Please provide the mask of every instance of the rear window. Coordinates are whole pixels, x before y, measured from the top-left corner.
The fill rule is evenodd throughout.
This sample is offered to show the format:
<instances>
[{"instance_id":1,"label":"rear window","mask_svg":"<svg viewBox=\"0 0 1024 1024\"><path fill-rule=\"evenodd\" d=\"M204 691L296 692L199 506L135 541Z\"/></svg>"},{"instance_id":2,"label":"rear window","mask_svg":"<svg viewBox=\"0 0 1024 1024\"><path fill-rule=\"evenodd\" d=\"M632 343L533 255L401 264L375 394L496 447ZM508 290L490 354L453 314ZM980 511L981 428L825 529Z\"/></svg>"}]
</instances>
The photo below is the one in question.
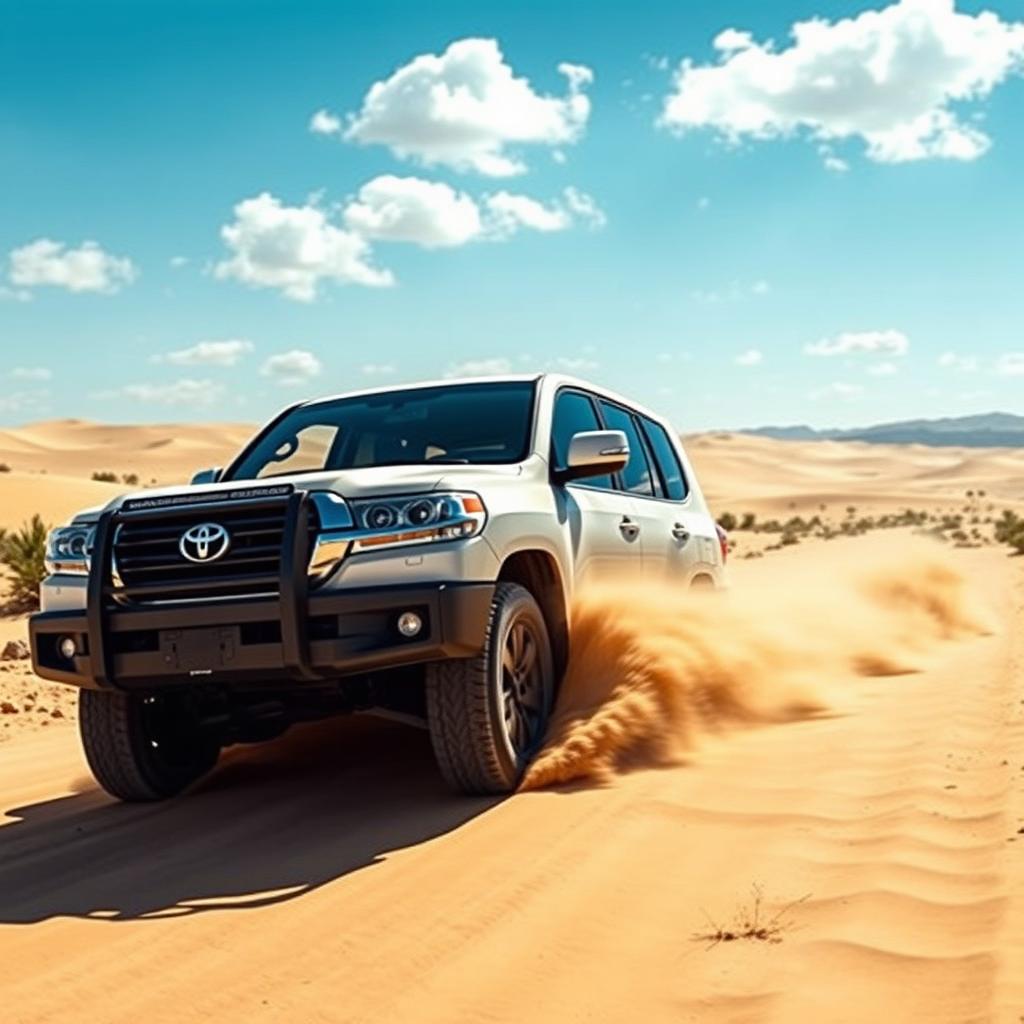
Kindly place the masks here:
<instances>
[{"instance_id":1,"label":"rear window","mask_svg":"<svg viewBox=\"0 0 1024 1024\"><path fill-rule=\"evenodd\" d=\"M641 421L659 470L665 494L670 500L680 501L685 499L688 493L688 488L683 469L674 445L663 427L654 421L644 417Z\"/></svg>"}]
</instances>

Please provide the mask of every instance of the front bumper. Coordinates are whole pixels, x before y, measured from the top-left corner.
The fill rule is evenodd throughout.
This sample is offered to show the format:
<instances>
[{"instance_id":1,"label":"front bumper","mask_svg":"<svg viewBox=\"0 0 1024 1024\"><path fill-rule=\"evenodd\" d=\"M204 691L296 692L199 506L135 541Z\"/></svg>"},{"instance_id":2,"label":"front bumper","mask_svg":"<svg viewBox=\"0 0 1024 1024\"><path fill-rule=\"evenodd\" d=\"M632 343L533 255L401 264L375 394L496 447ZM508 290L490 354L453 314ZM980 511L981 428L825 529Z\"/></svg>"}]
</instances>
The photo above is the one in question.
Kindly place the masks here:
<instances>
[{"instance_id":1,"label":"front bumper","mask_svg":"<svg viewBox=\"0 0 1024 1024\"><path fill-rule=\"evenodd\" d=\"M247 686L278 682L312 683L349 674L439 659L472 656L483 647L494 583L435 583L331 591L306 597L302 611L282 607L283 598L256 598L106 610L100 615L80 609L41 612L30 619L29 629L35 673L48 680L94 689L152 690L200 682L229 686ZM407 640L397 630L397 618L407 610L419 615L424 625L417 636ZM75 640L76 654L69 660L60 653L60 641L67 636Z\"/></svg>"}]
</instances>

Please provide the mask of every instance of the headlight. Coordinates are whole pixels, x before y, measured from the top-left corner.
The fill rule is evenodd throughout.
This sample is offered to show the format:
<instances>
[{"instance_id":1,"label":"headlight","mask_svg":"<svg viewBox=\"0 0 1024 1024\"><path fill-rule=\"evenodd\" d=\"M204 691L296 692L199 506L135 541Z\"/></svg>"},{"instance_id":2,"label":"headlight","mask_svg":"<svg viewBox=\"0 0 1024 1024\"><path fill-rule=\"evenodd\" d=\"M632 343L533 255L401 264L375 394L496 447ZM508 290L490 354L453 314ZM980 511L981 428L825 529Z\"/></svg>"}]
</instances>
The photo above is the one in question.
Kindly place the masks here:
<instances>
[{"instance_id":1,"label":"headlight","mask_svg":"<svg viewBox=\"0 0 1024 1024\"><path fill-rule=\"evenodd\" d=\"M58 528L51 531L47 538L45 562L47 571L52 574L58 573L82 575L87 575L89 571L89 563L95 536L95 526L91 524L77 524Z\"/></svg>"},{"instance_id":2,"label":"headlight","mask_svg":"<svg viewBox=\"0 0 1024 1024\"><path fill-rule=\"evenodd\" d=\"M358 533L353 538L353 550L357 551L388 546L426 543L471 537L482 531L486 518L486 508L477 494L452 492L357 501L350 502Z\"/></svg>"}]
</instances>

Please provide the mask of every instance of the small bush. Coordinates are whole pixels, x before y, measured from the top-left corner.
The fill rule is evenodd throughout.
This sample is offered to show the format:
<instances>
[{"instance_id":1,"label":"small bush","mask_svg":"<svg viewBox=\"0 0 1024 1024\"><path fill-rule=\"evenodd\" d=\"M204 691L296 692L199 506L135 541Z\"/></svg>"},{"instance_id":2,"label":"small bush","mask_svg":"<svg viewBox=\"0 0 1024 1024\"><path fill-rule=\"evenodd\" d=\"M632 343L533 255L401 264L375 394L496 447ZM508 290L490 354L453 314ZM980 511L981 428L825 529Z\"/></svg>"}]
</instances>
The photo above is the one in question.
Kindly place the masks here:
<instances>
[{"instance_id":1,"label":"small bush","mask_svg":"<svg viewBox=\"0 0 1024 1024\"><path fill-rule=\"evenodd\" d=\"M1001 518L995 522L994 534L996 541L1009 546L1014 549L1017 554L1024 554L1024 520L1011 510L1007 509L1003 513Z\"/></svg>"},{"instance_id":2,"label":"small bush","mask_svg":"<svg viewBox=\"0 0 1024 1024\"><path fill-rule=\"evenodd\" d=\"M717 523L727 532L737 529L737 520L735 515L729 512L723 512L718 518Z\"/></svg>"},{"instance_id":3,"label":"small bush","mask_svg":"<svg viewBox=\"0 0 1024 1024\"><path fill-rule=\"evenodd\" d=\"M756 514L751 512L745 512L738 528L741 530L754 530L756 522Z\"/></svg>"},{"instance_id":4,"label":"small bush","mask_svg":"<svg viewBox=\"0 0 1024 1024\"><path fill-rule=\"evenodd\" d=\"M137 486L139 483L139 478L137 474L133 473L129 473L122 476L122 482L129 486Z\"/></svg>"},{"instance_id":5,"label":"small bush","mask_svg":"<svg viewBox=\"0 0 1024 1024\"><path fill-rule=\"evenodd\" d=\"M0 561L7 567L10 584L9 588L8 611L28 611L38 607L40 585L46 574L44 563L48 528L37 513L16 532L4 535L0 544Z\"/></svg>"},{"instance_id":6,"label":"small bush","mask_svg":"<svg viewBox=\"0 0 1024 1024\"><path fill-rule=\"evenodd\" d=\"M118 475L109 471L97 471L92 474L92 480L101 482L118 483Z\"/></svg>"},{"instance_id":7,"label":"small bush","mask_svg":"<svg viewBox=\"0 0 1024 1024\"><path fill-rule=\"evenodd\" d=\"M0 463L0 473L7 473L11 471L10 466L5 463Z\"/></svg>"}]
</instances>

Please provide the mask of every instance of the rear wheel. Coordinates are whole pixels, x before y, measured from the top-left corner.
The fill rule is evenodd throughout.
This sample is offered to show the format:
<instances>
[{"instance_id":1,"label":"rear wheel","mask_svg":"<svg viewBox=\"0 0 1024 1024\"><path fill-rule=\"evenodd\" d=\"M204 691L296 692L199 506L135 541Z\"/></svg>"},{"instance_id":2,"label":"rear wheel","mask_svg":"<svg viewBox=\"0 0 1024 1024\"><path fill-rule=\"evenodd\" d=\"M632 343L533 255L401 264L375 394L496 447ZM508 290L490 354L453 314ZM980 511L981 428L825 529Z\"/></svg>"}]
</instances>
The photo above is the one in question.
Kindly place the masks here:
<instances>
[{"instance_id":1,"label":"rear wheel","mask_svg":"<svg viewBox=\"0 0 1024 1024\"><path fill-rule=\"evenodd\" d=\"M453 789L468 794L504 794L516 789L529 762L543 741L556 687L550 639L541 610L530 592L517 584L499 583L495 590L484 648L477 656L428 665L426 684L428 719L433 746L442 775Z\"/></svg>"},{"instance_id":2,"label":"rear wheel","mask_svg":"<svg viewBox=\"0 0 1024 1024\"><path fill-rule=\"evenodd\" d=\"M85 690L80 693L79 715L80 733L87 761L96 780L107 792L121 800L131 802L160 800L176 795L211 769L219 755L219 745L201 730L182 695L154 696Z\"/></svg>"}]
</instances>

